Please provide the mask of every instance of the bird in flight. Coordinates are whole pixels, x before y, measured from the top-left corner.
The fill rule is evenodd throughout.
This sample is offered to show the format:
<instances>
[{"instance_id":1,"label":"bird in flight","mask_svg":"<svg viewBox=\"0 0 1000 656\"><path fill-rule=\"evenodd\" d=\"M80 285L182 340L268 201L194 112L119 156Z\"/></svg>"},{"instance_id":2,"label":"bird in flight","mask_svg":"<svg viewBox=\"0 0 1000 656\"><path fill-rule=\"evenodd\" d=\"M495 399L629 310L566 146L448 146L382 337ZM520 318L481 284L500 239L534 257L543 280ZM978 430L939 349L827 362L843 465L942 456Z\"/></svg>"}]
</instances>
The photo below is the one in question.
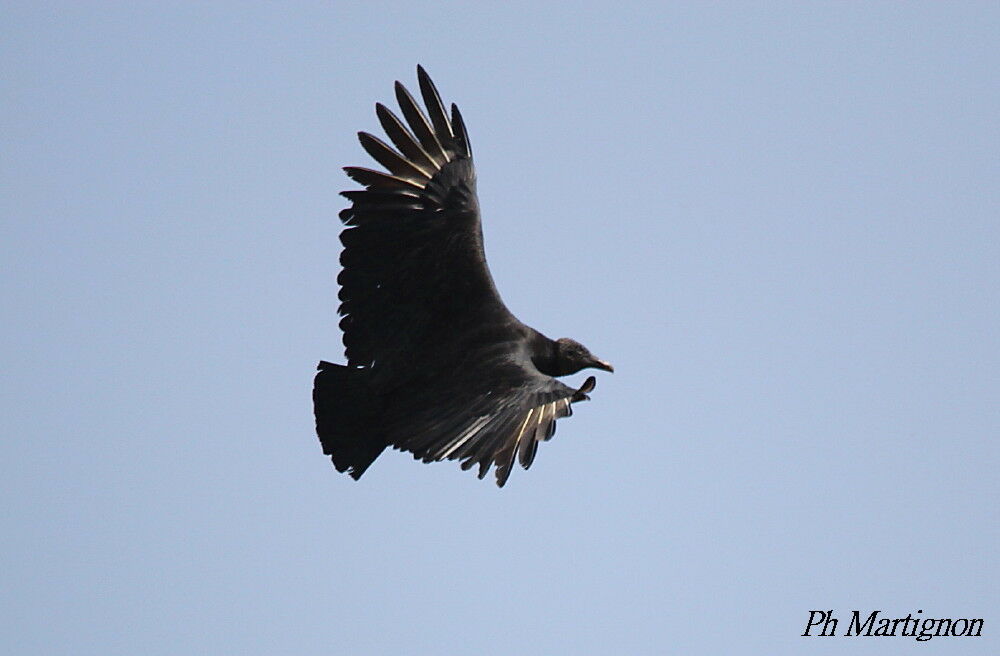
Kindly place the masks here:
<instances>
[{"instance_id":1,"label":"bird in flight","mask_svg":"<svg viewBox=\"0 0 1000 656\"><path fill-rule=\"evenodd\" d=\"M387 171L345 166L346 174L365 188L341 193L353 204L339 214L343 224L339 306L347 366L320 361L313 391L316 426L321 445L337 469L358 479L387 446L407 451L422 461L459 460L464 471L477 465L480 479L494 466L497 486L504 486L517 460L526 470L533 463L539 443L553 437L557 419L571 415L573 403L586 400L597 383L592 375L577 390L555 379L590 367L612 372L612 365L592 355L582 344L567 338L553 340L518 320L502 302L486 263L472 154L464 122L456 104L448 114L434 85L422 67L416 67L426 114L404 86L396 81L395 93L404 121L379 102L376 114L394 148L371 134L359 132L360 145Z\"/></svg>"}]
</instances>

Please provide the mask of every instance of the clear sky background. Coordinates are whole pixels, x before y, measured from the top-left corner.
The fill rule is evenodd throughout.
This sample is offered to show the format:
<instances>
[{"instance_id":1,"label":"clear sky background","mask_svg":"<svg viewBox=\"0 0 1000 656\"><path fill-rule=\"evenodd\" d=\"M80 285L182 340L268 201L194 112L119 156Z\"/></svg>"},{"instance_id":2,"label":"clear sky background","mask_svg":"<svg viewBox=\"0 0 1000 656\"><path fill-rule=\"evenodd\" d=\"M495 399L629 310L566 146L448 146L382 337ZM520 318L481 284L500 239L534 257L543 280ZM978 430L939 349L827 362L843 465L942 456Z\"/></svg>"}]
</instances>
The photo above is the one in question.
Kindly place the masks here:
<instances>
[{"instance_id":1,"label":"clear sky background","mask_svg":"<svg viewBox=\"0 0 1000 656\"><path fill-rule=\"evenodd\" d=\"M1000 45L1000 6L995 3L583 3L572 8L538 3L109 3L7 3L0 9L2 326L0 651L12 654L1000 654L997 476L1000 427ZM451 463L424 465L390 451L357 483L333 470L314 436L310 389L317 360L343 361L336 314L340 190L354 188L339 167L368 163L354 132L377 129L374 102L390 102L395 78L413 87L418 61L465 113L476 155L488 258L505 302L520 318L551 336L576 337L618 368L540 450L531 472L516 471L502 491ZM800 637L811 609L986 618L984 638L932 640Z\"/></svg>"}]
</instances>

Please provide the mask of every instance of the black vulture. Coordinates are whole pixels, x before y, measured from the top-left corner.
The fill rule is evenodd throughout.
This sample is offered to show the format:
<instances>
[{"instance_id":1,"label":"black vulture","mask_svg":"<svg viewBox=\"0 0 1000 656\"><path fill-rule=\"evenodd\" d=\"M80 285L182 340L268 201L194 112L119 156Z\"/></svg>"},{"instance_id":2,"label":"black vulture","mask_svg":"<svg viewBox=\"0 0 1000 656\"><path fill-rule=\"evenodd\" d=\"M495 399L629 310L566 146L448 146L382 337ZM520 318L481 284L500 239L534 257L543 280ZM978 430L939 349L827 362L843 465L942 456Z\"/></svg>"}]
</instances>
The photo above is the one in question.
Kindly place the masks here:
<instances>
[{"instance_id":1,"label":"black vulture","mask_svg":"<svg viewBox=\"0 0 1000 656\"><path fill-rule=\"evenodd\" d=\"M395 148L369 133L359 132L360 145L388 172L345 166L346 174L365 188L341 193L353 204L339 214L343 224L339 306L347 366L320 361L313 392L316 427L323 449L338 470L358 479L388 445L409 452L425 462L460 459L463 471L477 465L480 479L495 465L497 486L504 486L516 460L526 469L532 464L539 442L552 438L557 419L571 415L571 404L586 399L596 383L592 375L576 390L555 379L591 367L612 372L613 368L573 339L550 339L514 317L501 300L486 264L471 147L462 117L454 103L449 116L430 77L421 66L416 67L426 114L403 85L396 81L394 90L405 122L380 103L376 105L377 117Z\"/></svg>"}]
</instances>

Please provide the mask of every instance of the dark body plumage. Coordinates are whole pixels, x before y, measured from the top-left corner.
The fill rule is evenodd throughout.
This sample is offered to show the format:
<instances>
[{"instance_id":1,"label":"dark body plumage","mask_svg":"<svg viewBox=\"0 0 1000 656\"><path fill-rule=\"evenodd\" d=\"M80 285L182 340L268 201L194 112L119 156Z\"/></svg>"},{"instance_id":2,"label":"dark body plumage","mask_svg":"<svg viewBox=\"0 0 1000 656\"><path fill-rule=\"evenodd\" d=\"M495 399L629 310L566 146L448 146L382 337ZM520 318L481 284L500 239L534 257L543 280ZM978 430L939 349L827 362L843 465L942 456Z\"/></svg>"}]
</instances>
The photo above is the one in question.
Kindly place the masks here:
<instances>
[{"instance_id":1,"label":"dark body plumage","mask_svg":"<svg viewBox=\"0 0 1000 656\"><path fill-rule=\"evenodd\" d=\"M378 118L396 149L367 133L358 133L364 149L389 172L346 166L345 172L366 189L342 193L353 205L339 214L346 227L341 234L340 315L348 366L320 362L313 392L317 429L324 450L338 470L358 478L388 445L411 452L424 462L457 458L465 470L477 465L480 478L495 464L497 485L504 486L516 458L526 469L533 461L538 443L552 437L556 419L570 415L572 403L585 399L596 383L592 376L577 390L553 378L589 367L613 370L572 339L552 340L517 320L500 299L485 260L471 149L462 117L454 104L449 117L429 76L418 66L419 84L428 115L398 81L394 89L406 124L381 104L376 106Z\"/></svg>"}]
</instances>

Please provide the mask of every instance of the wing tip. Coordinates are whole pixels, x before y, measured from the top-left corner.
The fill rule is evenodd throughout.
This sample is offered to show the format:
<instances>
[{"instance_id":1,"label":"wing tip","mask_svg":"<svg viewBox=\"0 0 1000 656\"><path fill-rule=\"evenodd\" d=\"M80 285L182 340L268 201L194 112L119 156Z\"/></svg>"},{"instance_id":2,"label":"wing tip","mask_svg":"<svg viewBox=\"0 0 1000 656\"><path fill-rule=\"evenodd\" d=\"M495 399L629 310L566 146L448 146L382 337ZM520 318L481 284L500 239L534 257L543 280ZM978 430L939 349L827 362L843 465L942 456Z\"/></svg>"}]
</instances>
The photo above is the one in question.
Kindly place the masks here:
<instances>
[{"instance_id":1,"label":"wing tip","mask_svg":"<svg viewBox=\"0 0 1000 656\"><path fill-rule=\"evenodd\" d=\"M574 402L590 400L588 394L596 388L596 378L593 376L589 376L577 391L573 394L572 401Z\"/></svg>"}]
</instances>

